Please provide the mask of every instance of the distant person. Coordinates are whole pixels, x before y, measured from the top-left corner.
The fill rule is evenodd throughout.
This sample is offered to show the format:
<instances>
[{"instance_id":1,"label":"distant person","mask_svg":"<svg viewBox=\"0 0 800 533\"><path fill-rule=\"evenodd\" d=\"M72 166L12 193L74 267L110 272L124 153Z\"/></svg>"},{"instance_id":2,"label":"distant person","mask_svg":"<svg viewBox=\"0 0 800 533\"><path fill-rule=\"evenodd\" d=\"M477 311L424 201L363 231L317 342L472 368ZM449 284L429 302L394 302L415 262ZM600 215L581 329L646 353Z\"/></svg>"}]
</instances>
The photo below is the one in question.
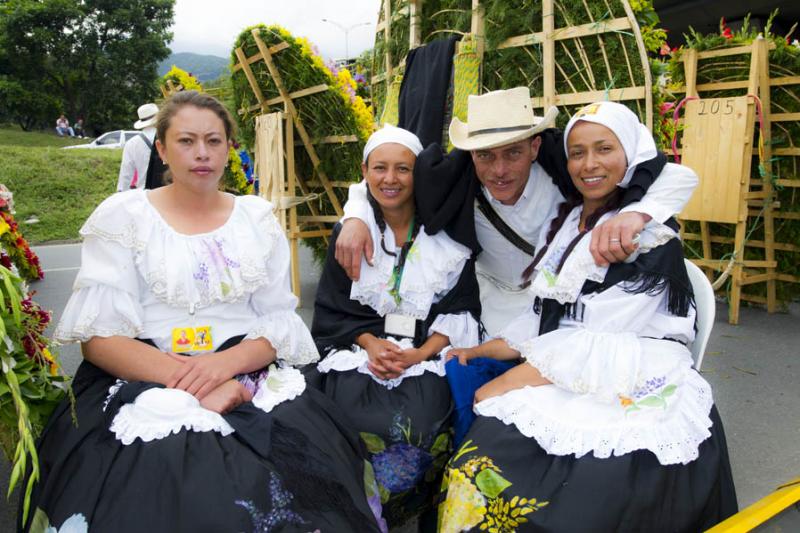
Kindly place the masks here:
<instances>
[{"instance_id":1,"label":"distant person","mask_svg":"<svg viewBox=\"0 0 800 533\"><path fill-rule=\"evenodd\" d=\"M74 137L75 135L73 128L69 126L69 122L65 115L61 114L57 120L56 125L56 131L59 136L67 136Z\"/></svg>"},{"instance_id":2,"label":"distant person","mask_svg":"<svg viewBox=\"0 0 800 533\"><path fill-rule=\"evenodd\" d=\"M156 116L158 112L158 106L153 103L148 103L139 107L137 111L139 120L134 123L134 128L143 131L140 135L134 137L125 143L118 181L117 192L125 191L130 189L157 188L163 185L163 174L165 167L154 146L156 137Z\"/></svg>"},{"instance_id":3,"label":"distant person","mask_svg":"<svg viewBox=\"0 0 800 533\"><path fill-rule=\"evenodd\" d=\"M79 118L73 126L73 130L75 135L81 137L81 138L85 137L84 120L83 118Z\"/></svg>"}]
</instances>

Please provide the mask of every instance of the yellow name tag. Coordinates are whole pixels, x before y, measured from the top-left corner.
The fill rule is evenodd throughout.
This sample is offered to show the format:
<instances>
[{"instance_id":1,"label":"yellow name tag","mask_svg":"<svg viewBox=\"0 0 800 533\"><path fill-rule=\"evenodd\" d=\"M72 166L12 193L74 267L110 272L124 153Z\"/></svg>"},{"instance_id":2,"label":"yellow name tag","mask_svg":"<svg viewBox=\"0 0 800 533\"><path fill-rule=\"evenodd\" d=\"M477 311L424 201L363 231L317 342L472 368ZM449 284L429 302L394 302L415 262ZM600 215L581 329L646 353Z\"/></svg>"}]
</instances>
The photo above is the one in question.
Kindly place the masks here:
<instances>
[{"instance_id":1,"label":"yellow name tag","mask_svg":"<svg viewBox=\"0 0 800 533\"><path fill-rule=\"evenodd\" d=\"M179 353L194 351L206 351L213 350L213 344L210 326L201 326L197 327L185 327L173 328L172 333L172 352Z\"/></svg>"}]
</instances>

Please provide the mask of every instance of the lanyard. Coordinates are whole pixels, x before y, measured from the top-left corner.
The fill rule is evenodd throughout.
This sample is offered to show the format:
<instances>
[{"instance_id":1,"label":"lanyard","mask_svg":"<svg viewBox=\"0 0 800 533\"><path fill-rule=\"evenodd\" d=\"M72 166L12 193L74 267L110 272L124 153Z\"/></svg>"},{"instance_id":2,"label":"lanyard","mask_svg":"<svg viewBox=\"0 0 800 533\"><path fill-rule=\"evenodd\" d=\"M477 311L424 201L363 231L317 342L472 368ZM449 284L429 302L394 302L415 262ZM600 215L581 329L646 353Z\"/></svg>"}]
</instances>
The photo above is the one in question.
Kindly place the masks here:
<instances>
[{"instance_id":1,"label":"lanyard","mask_svg":"<svg viewBox=\"0 0 800 533\"><path fill-rule=\"evenodd\" d=\"M389 292L394 298L396 305L400 306L401 300L399 290L404 270L406 259L413 242L414 219L412 217L407 236L406 241L403 245L397 264L393 267L392 278L394 281L392 289Z\"/></svg>"}]
</instances>

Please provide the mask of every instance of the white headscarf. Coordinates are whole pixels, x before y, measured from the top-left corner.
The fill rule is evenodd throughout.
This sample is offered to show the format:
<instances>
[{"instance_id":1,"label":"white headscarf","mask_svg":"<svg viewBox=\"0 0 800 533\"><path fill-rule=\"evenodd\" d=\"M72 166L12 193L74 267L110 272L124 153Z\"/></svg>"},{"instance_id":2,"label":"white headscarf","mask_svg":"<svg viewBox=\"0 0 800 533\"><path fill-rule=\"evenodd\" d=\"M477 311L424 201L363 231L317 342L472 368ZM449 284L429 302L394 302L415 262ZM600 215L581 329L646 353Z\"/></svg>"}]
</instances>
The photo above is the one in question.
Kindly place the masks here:
<instances>
[{"instance_id":1,"label":"white headscarf","mask_svg":"<svg viewBox=\"0 0 800 533\"><path fill-rule=\"evenodd\" d=\"M414 134L407 130L387 124L381 129L376 131L371 135L364 148L362 162L366 163L369 154L381 145L389 143L394 143L402 145L409 149L416 156L424 149L418 137Z\"/></svg>"},{"instance_id":2,"label":"white headscarf","mask_svg":"<svg viewBox=\"0 0 800 533\"><path fill-rule=\"evenodd\" d=\"M567 141L570 131L578 121L585 121L600 124L610 129L617 137L625 152L628 166L624 175L618 186L626 189L638 164L656 157L657 149L651 133L639 120L637 116L627 107L616 102L604 101L587 105L571 118L564 132L564 148L567 152Z\"/></svg>"}]
</instances>

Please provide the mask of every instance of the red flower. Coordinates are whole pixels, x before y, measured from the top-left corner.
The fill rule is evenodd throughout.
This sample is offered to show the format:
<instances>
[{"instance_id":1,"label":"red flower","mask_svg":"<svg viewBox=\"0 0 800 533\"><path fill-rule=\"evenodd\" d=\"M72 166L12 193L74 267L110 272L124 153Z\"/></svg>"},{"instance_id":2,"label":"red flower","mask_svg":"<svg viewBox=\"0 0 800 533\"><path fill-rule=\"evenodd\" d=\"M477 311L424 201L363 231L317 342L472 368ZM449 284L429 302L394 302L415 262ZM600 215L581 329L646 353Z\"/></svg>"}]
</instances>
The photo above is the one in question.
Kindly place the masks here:
<instances>
[{"instance_id":1,"label":"red flower","mask_svg":"<svg viewBox=\"0 0 800 533\"><path fill-rule=\"evenodd\" d=\"M670 55L671 51L669 46L666 42L664 43L663 43L659 51L659 55L664 56Z\"/></svg>"},{"instance_id":2,"label":"red flower","mask_svg":"<svg viewBox=\"0 0 800 533\"><path fill-rule=\"evenodd\" d=\"M733 34L730 28L726 27L722 33L722 36L729 40L733 38Z\"/></svg>"}]
</instances>

